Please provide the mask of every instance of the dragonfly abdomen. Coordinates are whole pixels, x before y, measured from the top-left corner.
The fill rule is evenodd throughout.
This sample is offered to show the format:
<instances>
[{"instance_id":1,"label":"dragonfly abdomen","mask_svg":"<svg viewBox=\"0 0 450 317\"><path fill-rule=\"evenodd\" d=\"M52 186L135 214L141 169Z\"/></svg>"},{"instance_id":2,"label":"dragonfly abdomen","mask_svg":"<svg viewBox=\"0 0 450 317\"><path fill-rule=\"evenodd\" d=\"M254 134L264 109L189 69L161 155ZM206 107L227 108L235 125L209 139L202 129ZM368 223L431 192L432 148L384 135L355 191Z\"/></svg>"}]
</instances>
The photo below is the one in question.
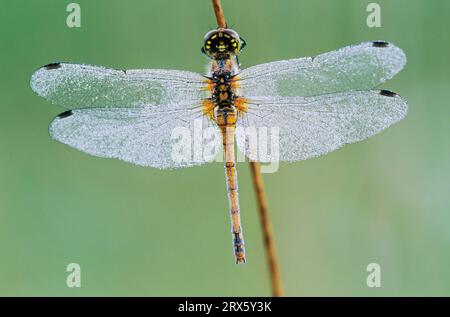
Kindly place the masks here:
<instances>
[{"instance_id":1,"label":"dragonfly abdomen","mask_svg":"<svg viewBox=\"0 0 450 317\"><path fill-rule=\"evenodd\" d=\"M237 169L236 171L235 160L234 145L235 135L236 111L234 107L225 107L218 109L216 116L217 123L221 131L223 143L227 192L229 201L232 229L234 253L236 261L236 263L245 263L246 260L245 255L244 241L240 217L240 212L238 192Z\"/></svg>"}]
</instances>

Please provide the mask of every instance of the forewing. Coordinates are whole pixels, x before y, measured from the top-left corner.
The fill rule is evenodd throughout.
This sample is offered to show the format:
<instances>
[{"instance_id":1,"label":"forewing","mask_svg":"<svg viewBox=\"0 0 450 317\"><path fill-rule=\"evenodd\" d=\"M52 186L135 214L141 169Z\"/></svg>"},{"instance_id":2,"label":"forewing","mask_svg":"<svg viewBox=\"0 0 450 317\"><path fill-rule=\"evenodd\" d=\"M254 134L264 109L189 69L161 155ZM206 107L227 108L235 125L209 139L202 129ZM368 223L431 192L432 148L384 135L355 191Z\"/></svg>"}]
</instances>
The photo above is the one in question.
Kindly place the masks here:
<instances>
[{"instance_id":1,"label":"forewing","mask_svg":"<svg viewBox=\"0 0 450 317\"><path fill-rule=\"evenodd\" d=\"M372 90L341 93L309 97L261 97L249 98L249 110L238 122L238 126L254 132L239 136L237 141L239 149L247 155L250 159L264 162L275 161L297 161L315 157L336 150L344 144L351 143L363 140L382 131L405 116L407 112L407 105L404 99L394 93L387 91ZM250 140L249 136L256 133L259 141ZM256 149L254 144L258 144Z\"/></svg>"},{"instance_id":2,"label":"forewing","mask_svg":"<svg viewBox=\"0 0 450 317\"><path fill-rule=\"evenodd\" d=\"M365 42L358 45L345 47L338 50L322 54L312 58L310 57L278 61L254 66L243 70L237 77L244 96L311 96L329 93L372 89L391 78L401 70L406 65L406 56L401 49L390 43L378 41L379 42Z\"/></svg>"},{"instance_id":3,"label":"forewing","mask_svg":"<svg viewBox=\"0 0 450 317\"><path fill-rule=\"evenodd\" d=\"M147 104L156 104L160 105L199 100L204 97L204 78L199 74L187 71L169 70L129 70L125 71L90 65L63 63L53 63L40 68L31 77L31 87L36 93L54 103L70 109L97 107L134 107Z\"/></svg>"},{"instance_id":4,"label":"forewing","mask_svg":"<svg viewBox=\"0 0 450 317\"><path fill-rule=\"evenodd\" d=\"M216 143L220 144L220 136L215 125L190 105L178 105L167 105L164 110L157 106L144 106L128 108L100 108L78 109L64 112L54 119L49 128L50 135L56 140L82 151L95 156L109 158L115 158L143 166L148 166L162 169L171 168L188 167L202 164L213 159L213 156L206 156L202 153L195 152L200 144L205 144L205 135L208 131L207 140L214 139Z\"/></svg>"}]
</instances>

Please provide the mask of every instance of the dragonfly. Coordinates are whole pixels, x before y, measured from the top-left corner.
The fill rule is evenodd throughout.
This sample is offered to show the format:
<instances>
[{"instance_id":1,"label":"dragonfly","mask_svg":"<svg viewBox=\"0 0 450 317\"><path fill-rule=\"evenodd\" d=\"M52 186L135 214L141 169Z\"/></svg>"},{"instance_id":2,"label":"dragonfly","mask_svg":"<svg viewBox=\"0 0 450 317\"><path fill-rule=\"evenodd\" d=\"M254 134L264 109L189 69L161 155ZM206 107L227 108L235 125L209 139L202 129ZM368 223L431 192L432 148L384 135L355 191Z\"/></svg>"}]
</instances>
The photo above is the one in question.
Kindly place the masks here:
<instances>
[{"instance_id":1,"label":"dragonfly","mask_svg":"<svg viewBox=\"0 0 450 317\"><path fill-rule=\"evenodd\" d=\"M237 128L278 128L276 160L283 162L295 162L319 156L335 150L346 144L363 140L380 132L405 117L408 109L406 101L394 92L375 88L397 74L406 65L406 54L398 47L386 41L368 41L311 57L297 58L264 63L241 70L238 57L246 43L235 30L228 28L217 28L206 33L201 50L210 60L206 75L190 71L157 69L118 70L99 66L58 62L48 64L38 69L31 77L31 90L53 103L67 108L49 125L49 134L53 139L94 156L118 159L138 165L162 169L170 169L197 166L211 161L204 156L181 160L173 158L173 130L181 127L194 134L193 122L198 119L222 141L222 146L234 254L236 263L246 263L245 247L240 215L235 147L250 158L257 160L248 142L236 142ZM268 156L258 161L271 162L275 156ZM196 136L193 141L200 141Z\"/></svg>"}]
</instances>

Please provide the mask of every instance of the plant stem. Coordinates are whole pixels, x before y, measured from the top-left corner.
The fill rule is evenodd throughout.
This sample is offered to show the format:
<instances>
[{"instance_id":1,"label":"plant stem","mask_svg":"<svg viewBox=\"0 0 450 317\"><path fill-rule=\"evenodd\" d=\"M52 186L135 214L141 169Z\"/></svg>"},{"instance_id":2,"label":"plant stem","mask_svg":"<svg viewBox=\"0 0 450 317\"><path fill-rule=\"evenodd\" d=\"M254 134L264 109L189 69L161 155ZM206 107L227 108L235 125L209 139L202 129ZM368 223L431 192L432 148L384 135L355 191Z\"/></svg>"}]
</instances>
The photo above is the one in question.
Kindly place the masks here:
<instances>
[{"instance_id":1,"label":"plant stem","mask_svg":"<svg viewBox=\"0 0 450 317\"><path fill-rule=\"evenodd\" d=\"M221 4L220 0L212 0L212 3L213 7L217 22L218 27L221 28L225 28L227 27L226 20L225 20Z\"/></svg>"},{"instance_id":2,"label":"plant stem","mask_svg":"<svg viewBox=\"0 0 450 317\"><path fill-rule=\"evenodd\" d=\"M260 170L260 163L253 161L249 161L250 167L259 211L261 228L262 230L264 242L268 264L271 281L272 291L272 295L276 297L284 296L284 293L281 281L281 276L277 257L275 249L275 245L271 223L268 210L268 206L262 176Z\"/></svg>"},{"instance_id":3,"label":"plant stem","mask_svg":"<svg viewBox=\"0 0 450 317\"><path fill-rule=\"evenodd\" d=\"M268 206L263 181L260 170L260 163L250 161L250 167L257 200L261 226L268 264L270 277L271 281L272 295L277 297L285 295L283 290L277 255L276 254L272 228L268 211ZM217 22L219 28L226 28L227 26L224 16L220 0L212 0L213 7Z\"/></svg>"}]
</instances>

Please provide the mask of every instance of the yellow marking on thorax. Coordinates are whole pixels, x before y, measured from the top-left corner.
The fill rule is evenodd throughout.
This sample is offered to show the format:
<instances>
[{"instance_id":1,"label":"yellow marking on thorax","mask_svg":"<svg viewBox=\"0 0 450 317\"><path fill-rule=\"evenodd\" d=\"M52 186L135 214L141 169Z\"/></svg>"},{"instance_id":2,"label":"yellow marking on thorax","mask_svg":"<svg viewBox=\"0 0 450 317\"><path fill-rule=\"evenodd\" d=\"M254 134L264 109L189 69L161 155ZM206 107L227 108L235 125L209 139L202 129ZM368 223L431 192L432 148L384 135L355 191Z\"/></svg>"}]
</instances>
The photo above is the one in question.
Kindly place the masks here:
<instances>
[{"instance_id":1,"label":"yellow marking on thorax","mask_svg":"<svg viewBox=\"0 0 450 317\"><path fill-rule=\"evenodd\" d=\"M239 91L241 87L239 81L238 75L233 77L232 77L230 82L231 90L232 88L233 92L235 92ZM239 94L236 96L240 97Z\"/></svg>"},{"instance_id":2,"label":"yellow marking on thorax","mask_svg":"<svg viewBox=\"0 0 450 317\"><path fill-rule=\"evenodd\" d=\"M219 99L220 101L224 101L228 99L228 93L226 92L221 92L219 95Z\"/></svg>"},{"instance_id":3,"label":"yellow marking on thorax","mask_svg":"<svg viewBox=\"0 0 450 317\"><path fill-rule=\"evenodd\" d=\"M215 105L213 101L209 99L204 99L202 103L202 111L203 115L207 116L210 120L215 121L215 117L214 112Z\"/></svg>"},{"instance_id":4,"label":"yellow marking on thorax","mask_svg":"<svg viewBox=\"0 0 450 317\"><path fill-rule=\"evenodd\" d=\"M204 85L203 89L205 91L212 92L213 89L215 84L214 83L212 80L208 79L204 80L205 87Z\"/></svg>"},{"instance_id":5,"label":"yellow marking on thorax","mask_svg":"<svg viewBox=\"0 0 450 317\"><path fill-rule=\"evenodd\" d=\"M248 101L246 98L242 97L238 97L234 99L233 103L237 110L238 117L242 117L248 110Z\"/></svg>"}]
</instances>

